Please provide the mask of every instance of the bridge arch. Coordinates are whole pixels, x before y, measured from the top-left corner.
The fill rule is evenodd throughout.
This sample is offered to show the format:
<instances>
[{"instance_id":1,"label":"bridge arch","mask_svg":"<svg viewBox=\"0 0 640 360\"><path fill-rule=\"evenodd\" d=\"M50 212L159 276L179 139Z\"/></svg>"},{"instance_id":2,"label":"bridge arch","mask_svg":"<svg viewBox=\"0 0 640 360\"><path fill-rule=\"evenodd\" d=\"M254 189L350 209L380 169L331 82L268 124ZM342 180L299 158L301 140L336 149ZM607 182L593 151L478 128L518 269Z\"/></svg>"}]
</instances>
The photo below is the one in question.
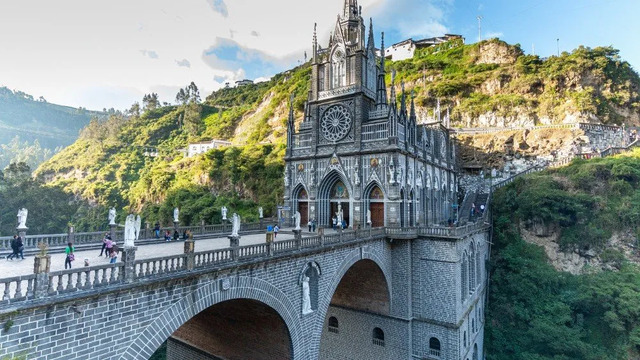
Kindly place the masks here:
<instances>
[{"instance_id":1,"label":"bridge arch","mask_svg":"<svg viewBox=\"0 0 640 360\"><path fill-rule=\"evenodd\" d=\"M295 310L297 309L280 289L261 279L241 276L230 278L213 280L184 295L180 300L170 306L141 332L121 355L119 359L149 358L162 343L181 326L198 314L215 305L232 300L253 300L263 304L275 311L285 324L290 338L291 354L293 358L305 358L303 339L301 332L302 326Z\"/></svg>"}]
</instances>

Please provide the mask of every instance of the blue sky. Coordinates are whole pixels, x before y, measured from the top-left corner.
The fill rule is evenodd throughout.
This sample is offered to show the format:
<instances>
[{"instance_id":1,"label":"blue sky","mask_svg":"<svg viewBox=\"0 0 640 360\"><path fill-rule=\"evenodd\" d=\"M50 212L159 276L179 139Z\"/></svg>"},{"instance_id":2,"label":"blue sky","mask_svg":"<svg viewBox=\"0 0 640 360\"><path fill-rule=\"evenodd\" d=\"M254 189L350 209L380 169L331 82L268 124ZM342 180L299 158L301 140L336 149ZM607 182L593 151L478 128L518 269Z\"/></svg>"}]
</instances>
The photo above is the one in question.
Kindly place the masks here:
<instances>
[{"instance_id":1,"label":"blue sky","mask_svg":"<svg viewBox=\"0 0 640 360\"><path fill-rule=\"evenodd\" d=\"M0 3L0 85L26 92L36 97L43 96L50 102L93 109L111 108L124 109L150 92L158 92L161 101L174 102L177 90L194 81L205 95L229 82L233 83L244 78L262 80L298 64L310 50L314 22L318 22L318 38L325 46L344 0L192 0L184 2L169 0L121 0L97 1L75 0L7 0ZM416 39L450 33L463 34L469 43L477 41L479 27L475 16L482 15L482 38L497 36L510 43L520 43L525 52L546 56L555 54L558 38L561 51L570 51L581 44L592 47L612 45L620 50L620 55L636 69L640 69L640 52L636 38L640 31L640 0L359 0L365 18L373 17L377 47L381 31L385 31L387 45L411 37Z\"/></svg>"}]
</instances>

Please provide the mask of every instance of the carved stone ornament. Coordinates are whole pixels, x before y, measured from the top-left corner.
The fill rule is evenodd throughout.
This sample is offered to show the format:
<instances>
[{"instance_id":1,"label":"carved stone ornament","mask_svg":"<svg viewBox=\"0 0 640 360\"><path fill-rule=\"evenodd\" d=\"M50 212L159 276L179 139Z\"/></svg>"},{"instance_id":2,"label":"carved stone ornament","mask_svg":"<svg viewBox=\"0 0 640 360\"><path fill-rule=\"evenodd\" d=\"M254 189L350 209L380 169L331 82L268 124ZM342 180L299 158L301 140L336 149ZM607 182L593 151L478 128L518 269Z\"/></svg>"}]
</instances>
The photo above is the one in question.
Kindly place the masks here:
<instances>
[{"instance_id":1,"label":"carved stone ornament","mask_svg":"<svg viewBox=\"0 0 640 360\"><path fill-rule=\"evenodd\" d=\"M304 164L298 164L297 167L297 171L300 172L304 171Z\"/></svg>"},{"instance_id":2,"label":"carved stone ornament","mask_svg":"<svg viewBox=\"0 0 640 360\"><path fill-rule=\"evenodd\" d=\"M370 161L370 165L372 168L376 168L379 164L379 160L376 158L371 158Z\"/></svg>"}]
</instances>

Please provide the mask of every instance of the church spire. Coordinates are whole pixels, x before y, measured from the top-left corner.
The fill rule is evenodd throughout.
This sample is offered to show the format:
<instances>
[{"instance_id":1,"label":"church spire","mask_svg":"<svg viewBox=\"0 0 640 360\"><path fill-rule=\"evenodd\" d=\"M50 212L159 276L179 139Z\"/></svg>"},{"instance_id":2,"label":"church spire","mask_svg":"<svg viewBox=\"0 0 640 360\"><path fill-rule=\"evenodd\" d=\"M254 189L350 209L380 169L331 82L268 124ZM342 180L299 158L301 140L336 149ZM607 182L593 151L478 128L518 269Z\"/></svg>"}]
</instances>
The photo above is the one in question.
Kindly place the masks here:
<instances>
[{"instance_id":1,"label":"church spire","mask_svg":"<svg viewBox=\"0 0 640 360\"><path fill-rule=\"evenodd\" d=\"M410 114L409 118L414 124L416 121L415 102L415 100L414 102L415 94L415 93L413 89L411 91L411 97Z\"/></svg>"},{"instance_id":2,"label":"church spire","mask_svg":"<svg viewBox=\"0 0 640 360\"><path fill-rule=\"evenodd\" d=\"M384 46L384 32L382 32L381 48L380 51L381 56L380 69L378 74L377 87L377 105L379 109L387 105L387 96L385 78L385 68L384 63L385 59L384 54L385 53Z\"/></svg>"},{"instance_id":3,"label":"church spire","mask_svg":"<svg viewBox=\"0 0 640 360\"><path fill-rule=\"evenodd\" d=\"M406 117L406 98L405 91L404 80L402 80L401 83L401 92L402 90L401 100L400 115L401 117L404 116Z\"/></svg>"},{"instance_id":4,"label":"church spire","mask_svg":"<svg viewBox=\"0 0 640 360\"><path fill-rule=\"evenodd\" d=\"M392 104L395 109L396 104L396 100L395 81L395 73L396 75L395 69L392 69L391 80L390 100L390 104Z\"/></svg>"},{"instance_id":5,"label":"church spire","mask_svg":"<svg viewBox=\"0 0 640 360\"><path fill-rule=\"evenodd\" d=\"M370 18L369 33L368 38L367 49L375 49L374 38L373 31L373 27L372 18Z\"/></svg>"}]
</instances>

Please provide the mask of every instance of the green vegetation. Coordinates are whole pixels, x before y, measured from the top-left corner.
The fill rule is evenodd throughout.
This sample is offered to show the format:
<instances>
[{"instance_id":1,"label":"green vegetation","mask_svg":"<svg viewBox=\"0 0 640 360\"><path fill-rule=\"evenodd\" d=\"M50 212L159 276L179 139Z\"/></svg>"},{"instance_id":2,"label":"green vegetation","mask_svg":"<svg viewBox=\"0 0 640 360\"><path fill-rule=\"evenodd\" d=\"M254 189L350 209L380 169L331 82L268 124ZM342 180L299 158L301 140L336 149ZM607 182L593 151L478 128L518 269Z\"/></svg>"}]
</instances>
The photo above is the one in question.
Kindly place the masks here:
<instances>
[{"instance_id":1,"label":"green vegetation","mask_svg":"<svg viewBox=\"0 0 640 360\"><path fill-rule=\"evenodd\" d=\"M530 175L496 192L493 201L494 228L489 305L487 312L486 342L488 359L502 360L557 359L636 359L640 354L640 268L628 261L619 250L605 247L606 241L614 231L629 229L637 234L640 216L640 150L629 155L586 161L576 161L564 168ZM557 271L550 265L543 248L522 241L520 227L535 219L560 231L559 243L567 250L589 247L599 249L601 260L614 266L619 271L595 271L586 275L574 275Z\"/></svg>"}]
</instances>

